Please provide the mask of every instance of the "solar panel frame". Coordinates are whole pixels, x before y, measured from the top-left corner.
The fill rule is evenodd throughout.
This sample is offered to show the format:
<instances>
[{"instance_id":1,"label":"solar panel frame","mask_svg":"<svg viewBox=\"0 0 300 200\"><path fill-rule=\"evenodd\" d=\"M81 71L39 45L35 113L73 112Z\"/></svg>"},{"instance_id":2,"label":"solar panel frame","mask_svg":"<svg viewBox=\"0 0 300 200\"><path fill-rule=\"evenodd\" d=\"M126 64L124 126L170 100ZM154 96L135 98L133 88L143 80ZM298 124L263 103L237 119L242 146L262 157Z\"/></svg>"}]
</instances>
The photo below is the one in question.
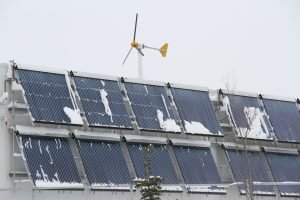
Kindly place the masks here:
<instances>
[{"instance_id":1,"label":"solar panel frame","mask_svg":"<svg viewBox=\"0 0 300 200\"><path fill-rule=\"evenodd\" d=\"M87 73L74 72L74 81L76 86L76 90L80 99L85 115L87 122L90 127L97 127L123 129L133 129L131 122L131 120L124 101L123 100L122 94L117 77L101 75L95 75ZM105 110L106 108L101 99L100 90L104 89L107 94L107 97L110 111L111 110L113 122L111 121L110 117ZM89 84L90 89L84 84L80 84L79 79L91 82L92 80L96 85ZM88 98L91 93L96 93L91 96L92 99ZM91 100L94 106L90 106ZM109 84L109 88L107 90L107 84ZM83 86L81 89L81 85Z\"/></svg>"},{"instance_id":2,"label":"solar panel frame","mask_svg":"<svg viewBox=\"0 0 300 200\"><path fill-rule=\"evenodd\" d=\"M270 122L273 128L273 130L275 134L278 141L283 142L296 143L300 143L300 125L299 127L300 117L299 108L297 107L297 103L291 99L287 98L279 98L277 99L274 97L263 96L263 104L267 113L268 113Z\"/></svg>"},{"instance_id":3,"label":"solar panel frame","mask_svg":"<svg viewBox=\"0 0 300 200\"><path fill-rule=\"evenodd\" d=\"M63 108L67 107L73 110L78 108L75 99L74 95L70 86L69 79L67 71L57 70L41 70L25 66L21 66L15 70L15 74L22 87L23 94L25 102L28 106L28 112L31 117L32 122L36 123L59 124L66 125L82 126L84 124L72 123L70 118L66 115ZM36 106L44 106L40 108Z\"/></svg>"},{"instance_id":4,"label":"solar panel frame","mask_svg":"<svg viewBox=\"0 0 300 200\"><path fill-rule=\"evenodd\" d=\"M190 134L186 129L185 125L185 121L191 122L192 121L200 122L203 126L209 130L212 134L209 134L209 136L213 135L214 136L219 136L223 137L222 130L222 129L218 120L212 103L209 97L209 89L205 87L200 87L184 85L179 84L169 83L172 96L174 102L180 118L186 133ZM202 109L195 111L196 108L201 108L198 106L192 106L194 110L191 110L186 113L186 106L185 108L181 108L181 104L182 105L184 106L183 97L175 97L177 96L177 92L183 92L187 93L189 92L192 96L196 96L196 94L198 94L197 98L204 98L206 102L200 101L198 102L202 104L205 109ZM192 120L186 120L186 118L192 113L194 113L194 116L190 119ZM202 111L206 111L206 115L201 115ZM198 134L205 135L207 134L200 133ZM195 101L190 103L192 103L192 104L196 103ZM209 117L207 113L211 113ZM188 98L189 101L192 98Z\"/></svg>"},{"instance_id":5,"label":"solar panel frame","mask_svg":"<svg viewBox=\"0 0 300 200\"><path fill-rule=\"evenodd\" d=\"M168 96L165 86L165 83L152 81L144 81L133 79L125 79L124 84L125 89L128 97L134 114L136 119L137 124L140 130L153 131L164 132L179 133L182 131L172 131L164 130L160 125L157 115L157 110L160 110L163 114L163 119L164 121L168 119L174 120L178 127L180 129L179 125L176 123L176 119L171 106L171 101Z\"/></svg>"}]
</instances>

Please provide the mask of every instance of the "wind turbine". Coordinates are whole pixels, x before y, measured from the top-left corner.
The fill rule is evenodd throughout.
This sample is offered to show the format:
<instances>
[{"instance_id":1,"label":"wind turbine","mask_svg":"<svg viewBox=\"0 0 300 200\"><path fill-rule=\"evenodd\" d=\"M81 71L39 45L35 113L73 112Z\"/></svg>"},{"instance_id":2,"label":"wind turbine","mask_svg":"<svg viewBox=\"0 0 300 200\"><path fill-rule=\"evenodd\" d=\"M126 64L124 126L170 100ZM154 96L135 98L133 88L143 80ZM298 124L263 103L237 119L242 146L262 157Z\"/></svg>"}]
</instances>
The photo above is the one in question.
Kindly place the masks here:
<instances>
[{"instance_id":1,"label":"wind turbine","mask_svg":"<svg viewBox=\"0 0 300 200\"><path fill-rule=\"evenodd\" d=\"M131 45L130 49L125 58L122 64L123 65L124 65L133 48L134 48L137 50L138 58L138 77L139 79L143 79L143 71L142 56L144 56L143 49L150 49L154 50L159 51L162 56L165 57L166 57L168 48L168 43L163 44L161 48L157 48L151 47L141 43L138 43L136 40L136 34L138 17L138 13L136 13L135 25L134 32L133 40L130 45Z\"/></svg>"}]
</instances>

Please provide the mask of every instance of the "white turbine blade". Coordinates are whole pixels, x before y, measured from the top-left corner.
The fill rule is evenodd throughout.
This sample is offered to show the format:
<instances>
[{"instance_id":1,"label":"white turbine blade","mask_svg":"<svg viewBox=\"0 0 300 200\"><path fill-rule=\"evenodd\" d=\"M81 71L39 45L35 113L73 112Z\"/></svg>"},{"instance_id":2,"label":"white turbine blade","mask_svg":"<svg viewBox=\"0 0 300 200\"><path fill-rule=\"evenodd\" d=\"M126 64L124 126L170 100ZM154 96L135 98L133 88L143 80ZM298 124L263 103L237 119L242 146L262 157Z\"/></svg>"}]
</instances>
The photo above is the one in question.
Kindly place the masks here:
<instances>
[{"instance_id":1,"label":"white turbine blade","mask_svg":"<svg viewBox=\"0 0 300 200\"><path fill-rule=\"evenodd\" d=\"M131 47L123 62L122 64L123 66L126 61L133 48L134 47Z\"/></svg>"}]
</instances>

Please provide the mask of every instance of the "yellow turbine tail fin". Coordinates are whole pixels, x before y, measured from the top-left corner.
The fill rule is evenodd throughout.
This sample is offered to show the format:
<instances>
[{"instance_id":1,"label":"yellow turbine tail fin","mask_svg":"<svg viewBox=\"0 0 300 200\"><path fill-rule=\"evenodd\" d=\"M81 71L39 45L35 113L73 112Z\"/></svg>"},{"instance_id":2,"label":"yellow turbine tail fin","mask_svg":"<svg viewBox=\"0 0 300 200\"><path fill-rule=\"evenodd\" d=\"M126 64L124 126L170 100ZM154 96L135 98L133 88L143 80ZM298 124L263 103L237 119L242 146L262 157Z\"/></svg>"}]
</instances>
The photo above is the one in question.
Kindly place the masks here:
<instances>
[{"instance_id":1,"label":"yellow turbine tail fin","mask_svg":"<svg viewBox=\"0 0 300 200\"><path fill-rule=\"evenodd\" d=\"M168 43L166 43L160 48L160 52L163 57L166 57L168 48Z\"/></svg>"}]
</instances>

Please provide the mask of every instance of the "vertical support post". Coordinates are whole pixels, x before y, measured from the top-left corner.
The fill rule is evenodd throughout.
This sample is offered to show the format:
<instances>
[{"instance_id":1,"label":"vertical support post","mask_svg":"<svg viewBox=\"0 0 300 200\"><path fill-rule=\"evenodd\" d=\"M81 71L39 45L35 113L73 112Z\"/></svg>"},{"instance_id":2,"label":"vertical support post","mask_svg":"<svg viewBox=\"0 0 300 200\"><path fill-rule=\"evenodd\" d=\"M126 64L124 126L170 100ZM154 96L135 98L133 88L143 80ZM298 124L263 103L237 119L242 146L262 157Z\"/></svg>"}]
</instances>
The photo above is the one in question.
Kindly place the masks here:
<instances>
[{"instance_id":1,"label":"vertical support post","mask_svg":"<svg viewBox=\"0 0 300 200\"><path fill-rule=\"evenodd\" d=\"M138 57L138 77L139 79L143 79L143 69L142 56L139 51L137 51Z\"/></svg>"},{"instance_id":2,"label":"vertical support post","mask_svg":"<svg viewBox=\"0 0 300 200\"><path fill-rule=\"evenodd\" d=\"M13 132L12 137L12 160L13 176L13 190L15 193L16 180L15 182L16 178L16 174L15 163L15 156L14 158L15 152L15 136Z\"/></svg>"}]
</instances>

